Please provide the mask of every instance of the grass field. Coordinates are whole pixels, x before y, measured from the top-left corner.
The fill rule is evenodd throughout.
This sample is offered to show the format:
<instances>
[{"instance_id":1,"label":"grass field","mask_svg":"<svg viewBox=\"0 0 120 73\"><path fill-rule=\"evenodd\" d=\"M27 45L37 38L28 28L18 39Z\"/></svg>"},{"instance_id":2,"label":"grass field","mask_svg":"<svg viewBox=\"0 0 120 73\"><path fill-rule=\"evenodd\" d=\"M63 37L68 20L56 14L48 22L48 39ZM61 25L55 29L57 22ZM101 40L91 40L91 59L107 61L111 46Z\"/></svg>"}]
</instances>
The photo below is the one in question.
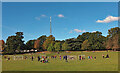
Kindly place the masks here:
<instances>
[{"instance_id":1,"label":"grass field","mask_svg":"<svg viewBox=\"0 0 120 73\"><path fill-rule=\"evenodd\" d=\"M55 59L51 59L50 57L49 63L42 63L37 61L37 58L33 61L30 60L32 59L22 60L13 60L13 59L9 61L8 61L3 58L2 66L2 70L5 71L118 71L118 52L104 52L106 51L102 52L82 52L78 51L80 52L71 52L69 53L63 52L59 54L55 53L49 53L41 54L43 53L38 53L32 54L37 57L38 55L45 55L49 56L53 55L57 55L57 58ZM60 55L62 56L65 55L74 55L78 56L79 55L85 55L86 60L85 58L85 60L81 60L81 61L77 59L78 60L68 60L68 62L65 62L65 60L60 60L58 56ZM109 54L110 58L108 59L104 59L102 58L102 54L107 55L105 54ZM88 56L96 56L96 60L94 59L88 60ZM23 54L29 56L29 57L32 55L27 54Z\"/></svg>"}]
</instances>

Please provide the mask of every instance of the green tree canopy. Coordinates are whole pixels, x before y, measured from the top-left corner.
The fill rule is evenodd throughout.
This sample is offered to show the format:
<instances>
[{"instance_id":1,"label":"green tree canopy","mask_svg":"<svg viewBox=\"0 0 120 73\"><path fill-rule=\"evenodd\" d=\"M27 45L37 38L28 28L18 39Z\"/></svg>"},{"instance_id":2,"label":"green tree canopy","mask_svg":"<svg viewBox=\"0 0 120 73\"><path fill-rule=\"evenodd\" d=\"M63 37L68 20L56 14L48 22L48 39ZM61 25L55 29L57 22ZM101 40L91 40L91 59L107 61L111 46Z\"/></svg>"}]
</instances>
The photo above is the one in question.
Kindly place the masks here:
<instances>
[{"instance_id":1,"label":"green tree canopy","mask_svg":"<svg viewBox=\"0 0 120 73\"><path fill-rule=\"evenodd\" d=\"M55 43L53 40L49 45L47 49L47 51L52 51L50 52L55 51L54 45Z\"/></svg>"},{"instance_id":2,"label":"green tree canopy","mask_svg":"<svg viewBox=\"0 0 120 73\"><path fill-rule=\"evenodd\" d=\"M120 28L118 27L114 27L116 28L112 28L108 30L108 34L109 34L107 37L106 47L107 49L120 50L120 45L119 47L120 43L120 37L119 39L120 35Z\"/></svg>"},{"instance_id":3,"label":"green tree canopy","mask_svg":"<svg viewBox=\"0 0 120 73\"><path fill-rule=\"evenodd\" d=\"M7 47L5 51L6 53L10 53L15 54L17 49L17 51L18 51L26 49L24 48L25 44L24 46L24 41L21 39L25 38L23 36L23 32L18 32L17 31L16 36L9 36L6 42Z\"/></svg>"},{"instance_id":4,"label":"green tree canopy","mask_svg":"<svg viewBox=\"0 0 120 73\"><path fill-rule=\"evenodd\" d=\"M67 42L64 42L62 46L62 50L67 51L65 50L70 50L70 48Z\"/></svg>"},{"instance_id":5,"label":"green tree canopy","mask_svg":"<svg viewBox=\"0 0 120 73\"><path fill-rule=\"evenodd\" d=\"M61 43L60 42L56 42L54 46L55 50L56 51L60 51L61 49Z\"/></svg>"},{"instance_id":6,"label":"green tree canopy","mask_svg":"<svg viewBox=\"0 0 120 73\"><path fill-rule=\"evenodd\" d=\"M47 50L49 46L51 43L51 42L55 41L55 37L52 36L54 35L49 35L51 36L47 37L43 44L44 50Z\"/></svg>"},{"instance_id":7,"label":"green tree canopy","mask_svg":"<svg viewBox=\"0 0 120 73\"><path fill-rule=\"evenodd\" d=\"M26 45L28 48L27 49L29 50L34 48L34 44L36 40L29 40L26 44Z\"/></svg>"},{"instance_id":8,"label":"green tree canopy","mask_svg":"<svg viewBox=\"0 0 120 73\"><path fill-rule=\"evenodd\" d=\"M82 47L81 50L84 50L89 49L89 45L90 47L88 40L86 40L82 43Z\"/></svg>"}]
</instances>

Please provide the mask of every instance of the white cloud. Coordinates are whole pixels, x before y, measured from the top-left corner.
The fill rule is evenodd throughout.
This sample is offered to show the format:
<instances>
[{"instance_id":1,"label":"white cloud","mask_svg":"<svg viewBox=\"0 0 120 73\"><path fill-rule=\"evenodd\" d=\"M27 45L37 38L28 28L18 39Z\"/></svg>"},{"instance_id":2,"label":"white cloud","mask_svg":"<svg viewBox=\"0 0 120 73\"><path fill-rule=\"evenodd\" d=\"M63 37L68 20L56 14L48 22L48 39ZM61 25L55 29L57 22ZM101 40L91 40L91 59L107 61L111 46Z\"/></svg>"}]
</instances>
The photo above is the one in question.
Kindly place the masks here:
<instances>
[{"instance_id":1,"label":"white cloud","mask_svg":"<svg viewBox=\"0 0 120 73\"><path fill-rule=\"evenodd\" d=\"M47 16L43 14L34 18L37 20L40 20L42 18L47 17Z\"/></svg>"},{"instance_id":2,"label":"white cloud","mask_svg":"<svg viewBox=\"0 0 120 73\"><path fill-rule=\"evenodd\" d=\"M59 14L59 15L57 16L61 18L65 16L63 14Z\"/></svg>"},{"instance_id":3,"label":"white cloud","mask_svg":"<svg viewBox=\"0 0 120 73\"><path fill-rule=\"evenodd\" d=\"M46 17L46 15L42 14L41 17Z\"/></svg>"},{"instance_id":4,"label":"white cloud","mask_svg":"<svg viewBox=\"0 0 120 73\"><path fill-rule=\"evenodd\" d=\"M79 33L86 32L84 29L83 31L78 29L74 29L75 32Z\"/></svg>"},{"instance_id":5,"label":"white cloud","mask_svg":"<svg viewBox=\"0 0 120 73\"><path fill-rule=\"evenodd\" d=\"M109 16L107 17L103 20L98 20L95 22L100 23L107 23L115 21L118 21L120 18L120 17Z\"/></svg>"},{"instance_id":6,"label":"white cloud","mask_svg":"<svg viewBox=\"0 0 120 73\"><path fill-rule=\"evenodd\" d=\"M36 20L40 20L40 17L35 17Z\"/></svg>"}]
</instances>

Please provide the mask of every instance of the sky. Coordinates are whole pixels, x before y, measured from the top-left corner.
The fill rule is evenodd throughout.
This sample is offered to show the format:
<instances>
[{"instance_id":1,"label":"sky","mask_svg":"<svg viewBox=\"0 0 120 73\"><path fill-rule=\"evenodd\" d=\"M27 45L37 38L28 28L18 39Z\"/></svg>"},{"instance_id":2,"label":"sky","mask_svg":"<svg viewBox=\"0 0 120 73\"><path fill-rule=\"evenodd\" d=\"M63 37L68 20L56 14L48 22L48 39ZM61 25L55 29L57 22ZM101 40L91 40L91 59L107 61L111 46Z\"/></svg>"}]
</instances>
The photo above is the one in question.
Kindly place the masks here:
<instances>
[{"instance_id":1,"label":"sky","mask_svg":"<svg viewBox=\"0 0 120 73\"><path fill-rule=\"evenodd\" d=\"M10 36L15 35L16 32L23 32L24 34L24 39L22 39L26 42L29 40L37 39L39 37L43 35L49 36L50 34L50 15L51 17L52 31L52 35L54 36L56 40L64 40L70 38L75 38L85 32L93 32L98 31L102 32L103 37L108 35L108 29L116 27L118 27L118 18L119 20L118 13L118 3L116 2L3 2L2 7L2 37L5 42L9 35Z\"/></svg>"}]
</instances>

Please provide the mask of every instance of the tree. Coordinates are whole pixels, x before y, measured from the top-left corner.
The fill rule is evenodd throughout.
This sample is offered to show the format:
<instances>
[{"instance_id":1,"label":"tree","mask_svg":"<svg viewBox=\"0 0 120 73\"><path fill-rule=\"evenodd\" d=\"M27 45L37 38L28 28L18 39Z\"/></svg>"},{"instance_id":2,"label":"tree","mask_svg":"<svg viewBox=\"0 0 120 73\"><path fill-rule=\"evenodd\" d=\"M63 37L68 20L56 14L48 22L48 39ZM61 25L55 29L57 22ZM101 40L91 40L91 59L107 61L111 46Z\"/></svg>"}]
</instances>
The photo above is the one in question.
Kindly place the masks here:
<instances>
[{"instance_id":1,"label":"tree","mask_svg":"<svg viewBox=\"0 0 120 73\"><path fill-rule=\"evenodd\" d=\"M83 35L79 35L77 38L77 40L81 41L81 42L85 41L85 37Z\"/></svg>"},{"instance_id":2,"label":"tree","mask_svg":"<svg viewBox=\"0 0 120 73\"><path fill-rule=\"evenodd\" d=\"M112 42L113 46L113 48L112 46L113 50L115 50L115 51L120 49L119 36L117 33L113 38L113 42L112 40L113 44Z\"/></svg>"},{"instance_id":3,"label":"tree","mask_svg":"<svg viewBox=\"0 0 120 73\"><path fill-rule=\"evenodd\" d=\"M92 33L91 34L88 40L89 40L89 44L92 46L90 46L92 50L100 50L105 49L104 43L106 40L106 39L103 35L102 37L102 33L97 31Z\"/></svg>"},{"instance_id":4,"label":"tree","mask_svg":"<svg viewBox=\"0 0 120 73\"><path fill-rule=\"evenodd\" d=\"M84 50L89 49L89 45L90 47L88 40L86 40L82 43L82 47L81 50Z\"/></svg>"},{"instance_id":5,"label":"tree","mask_svg":"<svg viewBox=\"0 0 120 73\"><path fill-rule=\"evenodd\" d=\"M49 46L51 43L51 42L55 41L55 37L52 36L54 35L49 35L51 36L47 37L43 44L44 51L45 50L47 50Z\"/></svg>"},{"instance_id":6,"label":"tree","mask_svg":"<svg viewBox=\"0 0 120 73\"><path fill-rule=\"evenodd\" d=\"M43 50L44 49L43 44L45 41L47 37L45 36L47 35L43 35L41 36L36 40L39 40L39 44L38 42L39 46L38 49L41 50Z\"/></svg>"},{"instance_id":7,"label":"tree","mask_svg":"<svg viewBox=\"0 0 120 73\"><path fill-rule=\"evenodd\" d=\"M34 48L34 44L36 40L29 40L26 44L26 45L28 48L27 49L29 50Z\"/></svg>"},{"instance_id":8,"label":"tree","mask_svg":"<svg viewBox=\"0 0 120 73\"><path fill-rule=\"evenodd\" d=\"M112 49L113 45L112 42L112 38L109 38L106 42L106 48L107 50Z\"/></svg>"},{"instance_id":9,"label":"tree","mask_svg":"<svg viewBox=\"0 0 120 73\"><path fill-rule=\"evenodd\" d=\"M34 48L37 48L35 49L40 50L40 40L36 40L34 43Z\"/></svg>"},{"instance_id":10,"label":"tree","mask_svg":"<svg viewBox=\"0 0 120 73\"><path fill-rule=\"evenodd\" d=\"M65 41L68 45L69 49L67 50L72 50L72 51L76 50L80 50L81 49L82 41L78 39L74 38L69 38L71 39L66 39L66 41Z\"/></svg>"},{"instance_id":11,"label":"tree","mask_svg":"<svg viewBox=\"0 0 120 73\"><path fill-rule=\"evenodd\" d=\"M62 50L66 51L64 50L70 50L70 47L69 47L67 42L64 42L62 46Z\"/></svg>"},{"instance_id":12,"label":"tree","mask_svg":"<svg viewBox=\"0 0 120 73\"><path fill-rule=\"evenodd\" d=\"M82 42L81 40L76 39L70 44L72 44L72 48L73 52L75 50L81 50Z\"/></svg>"},{"instance_id":13,"label":"tree","mask_svg":"<svg viewBox=\"0 0 120 73\"><path fill-rule=\"evenodd\" d=\"M115 37L113 36L120 33L120 28L118 27L114 27L116 28L112 28L108 30L108 32L109 36L108 34L109 38L111 37Z\"/></svg>"},{"instance_id":14,"label":"tree","mask_svg":"<svg viewBox=\"0 0 120 73\"><path fill-rule=\"evenodd\" d=\"M49 45L47 51L52 51L50 52L55 51L54 45L55 43L53 40L50 45L49 43Z\"/></svg>"},{"instance_id":15,"label":"tree","mask_svg":"<svg viewBox=\"0 0 120 73\"><path fill-rule=\"evenodd\" d=\"M5 44L4 40L0 40L0 51L3 51L5 48Z\"/></svg>"},{"instance_id":16,"label":"tree","mask_svg":"<svg viewBox=\"0 0 120 73\"><path fill-rule=\"evenodd\" d=\"M25 38L23 36L23 32L16 32L16 43L17 47L20 46L19 50L24 50L25 48L24 41L21 39Z\"/></svg>"},{"instance_id":17,"label":"tree","mask_svg":"<svg viewBox=\"0 0 120 73\"><path fill-rule=\"evenodd\" d=\"M118 27L114 27L116 28L112 28L108 30L108 34L109 34L107 37L108 41L107 39L106 46L106 48L108 49L112 48L111 49L115 50L119 50L120 48L119 44L120 46L120 37L119 39L120 33L120 28Z\"/></svg>"},{"instance_id":18,"label":"tree","mask_svg":"<svg viewBox=\"0 0 120 73\"><path fill-rule=\"evenodd\" d=\"M99 42L97 42L94 46L96 50L100 50L105 49L105 48L103 44Z\"/></svg>"},{"instance_id":19,"label":"tree","mask_svg":"<svg viewBox=\"0 0 120 73\"><path fill-rule=\"evenodd\" d=\"M56 42L54 46L55 50L56 51L60 51L61 49L61 43L60 42Z\"/></svg>"},{"instance_id":20,"label":"tree","mask_svg":"<svg viewBox=\"0 0 120 73\"><path fill-rule=\"evenodd\" d=\"M24 46L24 41L21 39L25 38L23 36L23 32L18 32L17 31L16 36L9 36L6 42L7 47L5 51L6 53L10 53L15 54L17 49L19 51L22 50L26 49L22 46Z\"/></svg>"}]
</instances>

